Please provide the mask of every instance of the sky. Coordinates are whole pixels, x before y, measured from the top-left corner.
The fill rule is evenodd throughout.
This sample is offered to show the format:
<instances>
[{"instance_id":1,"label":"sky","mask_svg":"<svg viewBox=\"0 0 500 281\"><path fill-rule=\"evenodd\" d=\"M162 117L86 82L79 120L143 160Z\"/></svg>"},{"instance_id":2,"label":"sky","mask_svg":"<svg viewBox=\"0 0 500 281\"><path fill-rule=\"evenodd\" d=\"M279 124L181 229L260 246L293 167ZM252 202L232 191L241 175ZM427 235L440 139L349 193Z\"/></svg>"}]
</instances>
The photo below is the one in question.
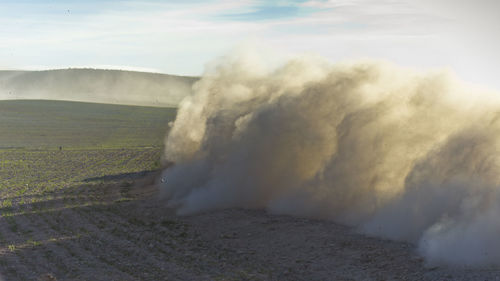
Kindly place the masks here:
<instances>
[{"instance_id":1,"label":"sky","mask_svg":"<svg viewBox=\"0 0 500 281\"><path fill-rule=\"evenodd\" d=\"M405 66L421 68L451 68L464 80L500 89L499 73L500 57L497 51L500 47L499 31L500 27L499 1L485 0L288 0L279 1L245 0L240 1L218 0L209 1L193 0L180 1L100 0L77 1L73 0L0 0L0 69L47 69L77 67L89 67L148 71L184 75L201 75L208 62L239 47L248 45L270 49L280 54L313 54L322 56L333 62L363 58L385 59Z\"/></svg>"}]
</instances>

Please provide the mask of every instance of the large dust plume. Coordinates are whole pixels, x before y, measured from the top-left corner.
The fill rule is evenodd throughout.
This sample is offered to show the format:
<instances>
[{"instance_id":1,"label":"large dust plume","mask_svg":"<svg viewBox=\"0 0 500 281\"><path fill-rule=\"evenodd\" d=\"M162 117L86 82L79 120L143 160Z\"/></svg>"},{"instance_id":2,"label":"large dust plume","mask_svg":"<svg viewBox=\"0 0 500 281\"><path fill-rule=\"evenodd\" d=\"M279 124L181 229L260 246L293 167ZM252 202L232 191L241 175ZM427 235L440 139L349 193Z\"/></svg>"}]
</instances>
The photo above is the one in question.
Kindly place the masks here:
<instances>
[{"instance_id":1,"label":"large dust plume","mask_svg":"<svg viewBox=\"0 0 500 281\"><path fill-rule=\"evenodd\" d=\"M317 58L298 57L277 68L269 69L254 57L229 56L217 61L194 86L192 95L182 101L176 120L166 140L166 159L176 164L163 172L162 190L171 206L176 208L181 215L217 208L262 208L274 213L329 219L356 227L365 234L417 243L419 251L432 264L487 266L500 266L500 244L497 240L500 229L500 222L497 217L500 211L500 99L490 92L476 89L458 81L447 71L418 72L382 62L367 62L332 64Z\"/></svg>"}]
</instances>

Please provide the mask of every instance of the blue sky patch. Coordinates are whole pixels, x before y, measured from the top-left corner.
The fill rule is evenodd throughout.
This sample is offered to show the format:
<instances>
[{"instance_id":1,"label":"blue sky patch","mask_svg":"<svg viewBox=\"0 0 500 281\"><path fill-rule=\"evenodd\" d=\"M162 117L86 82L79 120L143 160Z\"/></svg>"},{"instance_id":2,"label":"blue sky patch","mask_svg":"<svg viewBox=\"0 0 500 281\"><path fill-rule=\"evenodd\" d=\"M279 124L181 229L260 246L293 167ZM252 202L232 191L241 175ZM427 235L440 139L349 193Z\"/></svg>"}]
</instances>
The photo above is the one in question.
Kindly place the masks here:
<instances>
[{"instance_id":1,"label":"blue sky patch","mask_svg":"<svg viewBox=\"0 0 500 281\"><path fill-rule=\"evenodd\" d=\"M224 20L247 21L258 21L278 19L300 17L308 14L317 10L307 7L301 7L299 4L306 1L301 0L299 1L271 1L260 4L249 8L250 11L246 12L238 12L226 14L218 16L219 18Z\"/></svg>"}]
</instances>

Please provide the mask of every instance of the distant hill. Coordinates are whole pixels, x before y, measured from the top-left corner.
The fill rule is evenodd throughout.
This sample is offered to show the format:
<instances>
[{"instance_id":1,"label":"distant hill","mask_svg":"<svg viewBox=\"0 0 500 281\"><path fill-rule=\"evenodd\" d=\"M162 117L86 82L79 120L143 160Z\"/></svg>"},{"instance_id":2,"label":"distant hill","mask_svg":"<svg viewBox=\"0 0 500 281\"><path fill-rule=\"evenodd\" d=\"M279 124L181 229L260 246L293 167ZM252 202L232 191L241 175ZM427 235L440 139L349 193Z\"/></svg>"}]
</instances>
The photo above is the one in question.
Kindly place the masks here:
<instances>
[{"instance_id":1,"label":"distant hill","mask_svg":"<svg viewBox=\"0 0 500 281\"><path fill-rule=\"evenodd\" d=\"M192 84L199 79L195 77L178 76L154 73L114 70L84 69L62 69L60 70L32 71L0 71L0 100L13 99L37 99L58 100L77 101L114 104L152 106L165 107L178 105L182 98L190 93Z\"/></svg>"}]
</instances>

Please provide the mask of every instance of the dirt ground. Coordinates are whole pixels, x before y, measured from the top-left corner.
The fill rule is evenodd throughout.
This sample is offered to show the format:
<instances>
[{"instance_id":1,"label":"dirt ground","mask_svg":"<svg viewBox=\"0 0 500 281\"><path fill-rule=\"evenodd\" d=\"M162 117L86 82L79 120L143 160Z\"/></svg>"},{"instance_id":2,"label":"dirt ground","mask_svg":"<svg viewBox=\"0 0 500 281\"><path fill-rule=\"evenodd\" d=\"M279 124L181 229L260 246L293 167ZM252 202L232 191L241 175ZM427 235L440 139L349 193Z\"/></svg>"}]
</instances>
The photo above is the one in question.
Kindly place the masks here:
<instances>
[{"instance_id":1,"label":"dirt ground","mask_svg":"<svg viewBox=\"0 0 500 281\"><path fill-rule=\"evenodd\" d=\"M1 244L0 253L0 268L3 280L455 280L498 280L499 270L475 270L426 267L422 259L416 255L412 245L371 238L354 233L352 229L329 222L270 215L262 211L236 209L215 211L188 217L178 217L158 197L149 175L143 180L137 175L126 176L122 183L82 186L78 189L64 190L50 201L44 201L27 208L34 211L3 217L0 221Z\"/></svg>"},{"instance_id":2,"label":"dirt ground","mask_svg":"<svg viewBox=\"0 0 500 281\"><path fill-rule=\"evenodd\" d=\"M0 274L3 280L249 280L498 280L499 270L426 267L424 260L416 254L414 245L371 238L356 233L353 229L330 222L271 215L264 211L235 209L221 210L185 217L178 217L159 196L153 180L158 176L153 172L161 151L157 148L51 151L6 150L1 152L0 179Z\"/></svg>"}]
</instances>

